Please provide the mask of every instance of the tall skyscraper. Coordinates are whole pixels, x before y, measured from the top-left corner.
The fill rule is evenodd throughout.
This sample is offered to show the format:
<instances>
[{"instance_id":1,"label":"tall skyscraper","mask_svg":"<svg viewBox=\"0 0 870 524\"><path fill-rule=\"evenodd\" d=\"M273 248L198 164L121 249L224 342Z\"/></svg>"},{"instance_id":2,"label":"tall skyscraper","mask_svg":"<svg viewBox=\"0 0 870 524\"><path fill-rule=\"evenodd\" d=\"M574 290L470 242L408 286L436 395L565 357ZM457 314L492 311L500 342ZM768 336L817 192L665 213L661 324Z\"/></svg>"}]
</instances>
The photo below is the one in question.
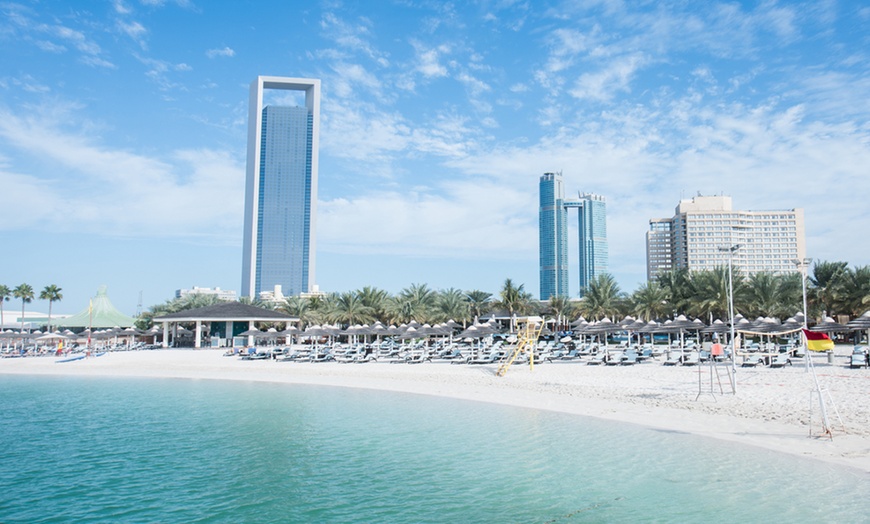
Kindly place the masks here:
<instances>
[{"instance_id":1,"label":"tall skyscraper","mask_svg":"<svg viewBox=\"0 0 870 524\"><path fill-rule=\"evenodd\" d=\"M312 290L315 282L315 237L320 113L320 79L311 79L259 76L250 86L244 237L241 296L255 297L262 291L273 291L278 284L285 295L293 295ZM267 89L305 92L304 107L277 105L264 106L263 95Z\"/></svg>"},{"instance_id":2,"label":"tall skyscraper","mask_svg":"<svg viewBox=\"0 0 870 524\"><path fill-rule=\"evenodd\" d=\"M606 229L606 215L605 200L603 196L587 193L579 195L578 215L579 219L579 289L581 297L593 278L608 271L608 247Z\"/></svg>"},{"instance_id":3,"label":"tall skyscraper","mask_svg":"<svg viewBox=\"0 0 870 524\"><path fill-rule=\"evenodd\" d=\"M681 200L672 219L650 219L650 229L647 233L647 278L654 281L658 275L671 269L708 270L728 264L728 257L732 256L732 263L746 275L762 272L787 273L799 271L793 260L803 260L806 256L804 214L802 209L766 211L733 211L730 196L697 196L689 200ZM740 246L733 252L728 248Z\"/></svg>"},{"instance_id":4,"label":"tall skyscraper","mask_svg":"<svg viewBox=\"0 0 870 524\"><path fill-rule=\"evenodd\" d=\"M569 296L568 279L568 248L567 225L567 210L564 206L564 184L560 174L546 173L540 178L539 187L539 249L540 271L540 296L542 300L548 300L552 296Z\"/></svg>"},{"instance_id":5,"label":"tall skyscraper","mask_svg":"<svg viewBox=\"0 0 870 524\"><path fill-rule=\"evenodd\" d=\"M581 296L593 277L607 272L608 258L605 199L601 196L587 193L580 194L578 199L566 199L564 195L564 184L561 174L547 173L540 177L539 189L540 197L539 220L540 296L540 300L548 300L553 296L570 296L569 280L568 233L568 208L578 209L579 241L579 290Z\"/></svg>"}]
</instances>

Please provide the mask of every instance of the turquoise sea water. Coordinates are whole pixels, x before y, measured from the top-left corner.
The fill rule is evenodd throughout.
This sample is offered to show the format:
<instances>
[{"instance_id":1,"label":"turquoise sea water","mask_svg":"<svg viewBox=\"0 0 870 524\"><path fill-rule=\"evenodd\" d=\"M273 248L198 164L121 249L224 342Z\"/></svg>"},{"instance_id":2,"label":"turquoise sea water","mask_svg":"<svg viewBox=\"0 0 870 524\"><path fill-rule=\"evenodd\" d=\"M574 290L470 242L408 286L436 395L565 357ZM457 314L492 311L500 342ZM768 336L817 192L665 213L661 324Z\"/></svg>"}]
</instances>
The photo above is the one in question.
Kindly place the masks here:
<instances>
[{"instance_id":1,"label":"turquoise sea water","mask_svg":"<svg viewBox=\"0 0 870 524\"><path fill-rule=\"evenodd\" d=\"M349 389L271 384L187 380L54 378L3 376L0 380L0 417L3 443L0 447L0 522L541 522L862 522L870 518L870 480L867 475L811 461L677 433L670 433L562 414L440 398Z\"/></svg>"}]
</instances>

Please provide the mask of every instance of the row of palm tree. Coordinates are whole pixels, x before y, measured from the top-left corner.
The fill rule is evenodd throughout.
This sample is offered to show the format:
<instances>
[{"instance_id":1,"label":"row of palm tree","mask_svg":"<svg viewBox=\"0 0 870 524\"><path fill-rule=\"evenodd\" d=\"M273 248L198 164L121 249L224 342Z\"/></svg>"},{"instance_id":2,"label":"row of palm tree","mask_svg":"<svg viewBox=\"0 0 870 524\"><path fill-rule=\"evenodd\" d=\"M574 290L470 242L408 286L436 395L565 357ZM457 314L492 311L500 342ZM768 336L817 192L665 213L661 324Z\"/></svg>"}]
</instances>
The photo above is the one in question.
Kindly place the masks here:
<instances>
[{"instance_id":1,"label":"row of palm tree","mask_svg":"<svg viewBox=\"0 0 870 524\"><path fill-rule=\"evenodd\" d=\"M21 330L24 331L25 317L25 308L26 304L31 303L35 297L35 293L33 287L27 283L23 283L12 289L5 285L0 284L0 326L5 325L4 310L4 303L8 301L12 298L20 299L22 304L21 317ZM48 328L50 332L51 326L52 307L53 302L62 300L62 289L56 285L52 284L45 287L40 293L38 298L42 300L49 300Z\"/></svg>"},{"instance_id":2,"label":"row of palm tree","mask_svg":"<svg viewBox=\"0 0 870 524\"><path fill-rule=\"evenodd\" d=\"M710 321L716 318L727 319L729 314L729 270L725 266L703 271L674 270L661 275L655 280L642 285L630 295L623 293L611 275L598 275L589 285L582 300L577 303L577 311L588 319L619 318L629 314L647 321L674 317L681 314ZM821 261L815 264L807 279L808 315L812 318L844 315L850 317L858 317L870 308L870 266L850 268L846 263ZM744 276L738 268L732 268L732 283L735 314L739 313L748 318L767 316L785 319L803 310L803 287L801 273L776 274L765 272Z\"/></svg>"},{"instance_id":3,"label":"row of palm tree","mask_svg":"<svg viewBox=\"0 0 870 524\"><path fill-rule=\"evenodd\" d=\"M497 296L482 290L432 289L426 284L413 284L394 295L384 290L369 286L353 291L307 297L293 296L278 304L264 304L256 300L242 299L248 303L275 308L300 319L304 325L335 323L346 325L374 323L397 324L413 321L432 324L449 320L466 324L498 310L508 317L536 314L555 319L558 326L565 326L582 314L587 320L614 319L630 315L647 321L673 318L681 314L710 322L715 319L727 319L729 315L729 270L725 266L705 271L676 270L660 275L658 279L642 284L631 294L623 292L612 275L602 274L594 277L579 300L557 295L542 303L536 300L522 285L506 278ZM843 262L817 262L806 282L810 318L839 315L859 316L870 307L870 266L851 268ZM744 276L738 268L732 268L734 311L748 318L769 316L785 319L801 311L803 299L801 273L782 274L762 273ZM189 295L153 307L140 318L140 327L147 328L152 317L220 302L216 297L207 295Z\"/></svg>"}]
</instances>

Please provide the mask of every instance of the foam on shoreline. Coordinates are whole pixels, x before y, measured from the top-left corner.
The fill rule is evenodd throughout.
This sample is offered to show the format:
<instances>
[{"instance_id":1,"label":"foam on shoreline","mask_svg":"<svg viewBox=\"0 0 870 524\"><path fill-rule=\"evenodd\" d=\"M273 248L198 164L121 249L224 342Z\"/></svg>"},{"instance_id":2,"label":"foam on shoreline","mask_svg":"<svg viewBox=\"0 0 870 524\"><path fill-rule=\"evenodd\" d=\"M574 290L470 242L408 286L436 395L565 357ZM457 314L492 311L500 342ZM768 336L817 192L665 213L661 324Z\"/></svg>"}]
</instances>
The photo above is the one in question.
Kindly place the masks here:
<instances>
[{"instance_id":1,"label":"foam on shoreline","mask_svg":"<svg viewBox=\"0 0 870 524\"><path fill-rule=\"evenodd\" d=\"M813 378L800 364L780 369L737 368L737 395L733 395L723 367L718 375L707 365L696 367L667 367L655 362L623 367L586 366L585 362L556 362L535 366L534 370L516 364L504 377L495 377L495 366L468 366L437 362L412 365L377 362L360 364L242 361L216 350L159 350L115 353L62 364L49 357L0 359L0 374L51 375L236 380L360 388L440 396L576 414L715 438L821 460L870 473L870 369L852 369L821 364L815 369L821 383L827 389L846 428L844 433L836 414L829 407L829 418L834 430L834 439L809 437L810 407L814 415L813 433L820 432L818 399L813 400Z\"/></svg>"}]
</instances>

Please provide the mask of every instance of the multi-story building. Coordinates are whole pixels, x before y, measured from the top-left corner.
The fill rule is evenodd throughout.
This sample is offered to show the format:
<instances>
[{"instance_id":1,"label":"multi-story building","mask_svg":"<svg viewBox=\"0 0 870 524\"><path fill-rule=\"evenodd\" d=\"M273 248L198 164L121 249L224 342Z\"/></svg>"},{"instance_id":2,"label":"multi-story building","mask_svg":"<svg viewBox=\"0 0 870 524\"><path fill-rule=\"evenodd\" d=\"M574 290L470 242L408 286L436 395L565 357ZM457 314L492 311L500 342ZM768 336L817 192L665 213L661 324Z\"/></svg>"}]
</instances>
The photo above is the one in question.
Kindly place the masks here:
<instances>
[{"instance_id":1,"label":"multi-story building","mask_svg":"<svg viewBox=\"0 0 870 524\"><path fill-rule=\"evenodd\" d=\"M784 273L798 271L794 260L803 260L806 256L804 214L802 209L763 211L733 211L731 196L698 196L688 200L681 200L672 219L650 219L650 229L647 234L647 257L648 279L653 280L660 274L671 269L708 270L728 264L730 255L733 265L747 275L763 272Z\"/></svg>"},{"instance_id":2,"label":"multi-story building","mask_svg":"<svg viewBox=\"0 0 870 524\"><path fill-rule=\"evenodd\" d=\"M560 174L546 173L540 178L539 187L539 252L540 274L540 296L542 300L548 300L552 296L569 296L568 279L568 247L567 224L567 209L564 205L564 183Z\"/></svg>"},{"instance_id":3,"label":"multi-story building","mask_svg":"<svg viewBox=\"0 0 870 524\"><path fill-rule=\"evenodd\" d=\"M318 169L320 80L261 76L251 83L249 113L245 213L241 295L255 298L260 292L274 289L278 284L288 296L310 291L314 287L315 265L315 235ZM264 91L269 89L305 92L304 108L285 105L264 105Z\"/></svg>"},{"instance_id":4,"label":"multi-story building","mask_svg":"<svg viewBox=\"0 0 870 524\"><path fill-rule=\"evenodd\" d=\"M570 296L569 282L568 231L568 208L578 209L579 224L579 283L581 296L593 277L607 271L608 255L606 228L606 216L605 201L602 196L586 193L579 195L578 199L566 199L564 195L564 182L560 173L546 173L540 177L539 188L540 199L539 218L540 300L548 300L553 296Z\"/></svg>"},{"instance_id":5,"label":"multi-story building","mask_svg":"<svg viewBox=\"0 0 870 524\"><path fill-rule=\"evenodd\" d=\"M579 219L579 284L581 296L594 277L607 272L608 266L608 249L606 229L606 215L605 200L603 196L587 193L579 195L578 215Z\"/></svg>"},{"instance_id":6,"label":"multi-story building","mask_svg":"<svg viewBox=\"0 0 870 524\"><path fill-rule=\"evenodd\" d=\"M647 276L648 280L654 280L658 274L669 272L674 268L672 244L674 244L673 235L673 219L652 219L650 222L650 228L646 235L647 271Z\"/></svg>"}]
</instances>

